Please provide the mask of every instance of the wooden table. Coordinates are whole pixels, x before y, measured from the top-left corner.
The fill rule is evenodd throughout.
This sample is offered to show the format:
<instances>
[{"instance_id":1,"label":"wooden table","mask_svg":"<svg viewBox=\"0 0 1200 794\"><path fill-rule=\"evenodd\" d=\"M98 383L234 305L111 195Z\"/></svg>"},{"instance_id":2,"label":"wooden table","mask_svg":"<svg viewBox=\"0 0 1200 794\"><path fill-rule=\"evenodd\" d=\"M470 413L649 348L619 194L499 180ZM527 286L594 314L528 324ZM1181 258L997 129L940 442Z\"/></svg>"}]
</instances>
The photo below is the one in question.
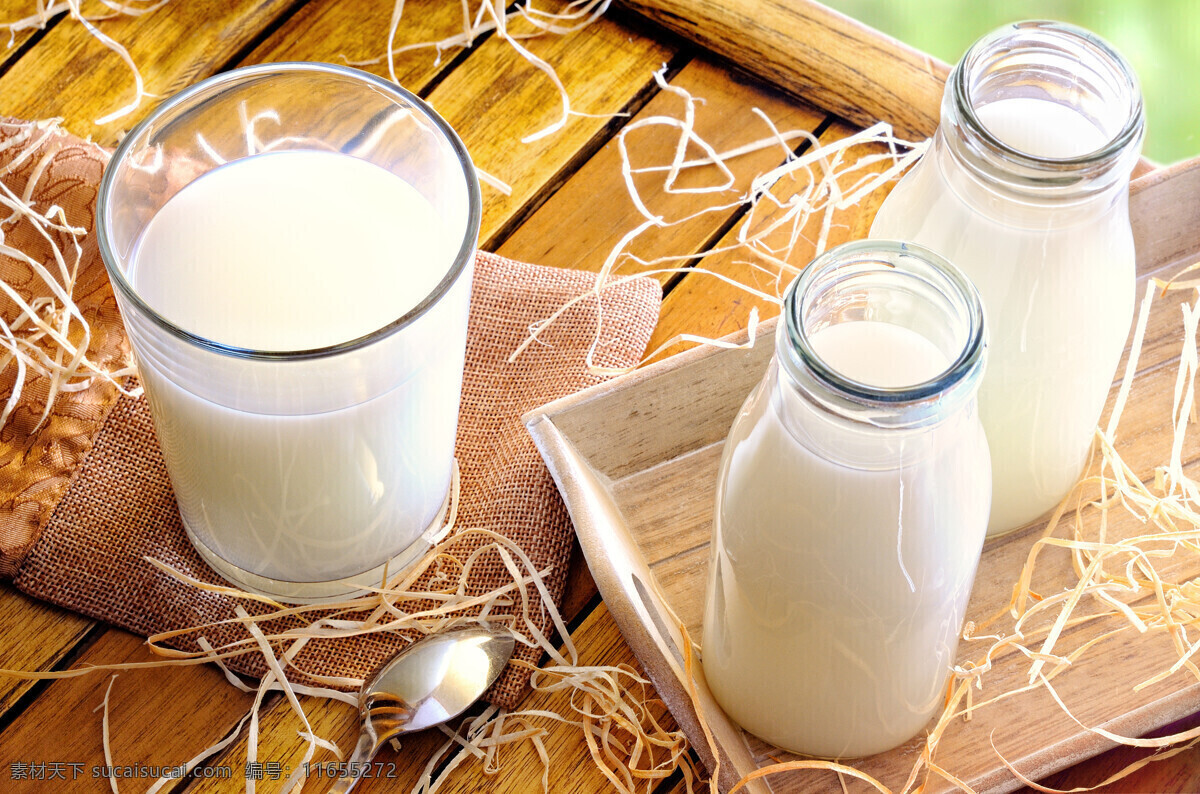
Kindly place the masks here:
<instances>
[{"instance_id":1,"label":"wooden table","mask_svg":"<svg viewBox=\"0 0 1200 794\"><path fill-rule=\"evenodd\" d=\"M406 53L395 63L401 84L427 98L460 133L478 166L513 186L508 197L486 186L480 246L510 257L553 266L593 270L638 217L621 183L614 134L631 119L681 112L679 98L657 88L652 74L665 64L668 81L706 99L696 130L719 148L766 134L765 126L748 136L752 107L762 108L781 128L807 128L827 141L855 129L846 121L736 74L708 53L615 8L582 32L526 42L531 50L556 67L576 109L595 114L627 113L630 117L573 117L564 130L528 145L518 141L553 121L560 112L556 90L530 65L494 35L466 52L450 51L438 63L429 49ZM192 3L177 0L149 14L102 23L104 32L125 45L145 76L148 90L164 97L218 71L263 61L366 59L382 54L392 4L317 0ZM151 109L155 100L146 100L133 115L99 128L92 122L132 97L132 82L125 66L73 21L59 16L43 30L21 32L0 56L0 113L26 118L63 117L67 128L107 145ZM44 684L0 679L0 791L106 791L109 782L92 778L92 767L104 765L99 712L110 678L101 674ZM111 691L112 748L116 765L177 765L229 733L251 703L210 667L149 669L120 675ZM140 638L30 599L0 584L0 667L42 670L150 659ZM744 324L754 301L693 275L664 279L665 300L652 347L682 330L718 337ZM576 554L565 609L584 664L638 663L622 639ZM610 786L591 763L577 728L547 723L552 791L602 792ZM297 767L302 753L298 722L283 700L276 698L264 706L258 761L263 764L261 790L277 790L277 770ZM542 767L532 750L524 748L502 754L502 772L490 778L471 760L454 773L447 790L538 791ZM727 212L647 236L635 253L704 249L735 227L740 217ZM449 0L407 0L397 42L439 39L459 25L460 5ZM1194 790L1200 788L1200 750L1148 766L1115 787L1120 790ZM364 782L362 791L408 791L442 736L414 735L382 760L395 763L396 779ZM208 763L209 774L232 778L180 780L171 791L236 791L245 787L246 747L241 739ZM310 705L315 732L349 748L358 725L351 708L321 702ZM1097 783L1136 756L1120 750L1080 765L1046 783L1064 788ZM738 162L738 187L744 189L750 176L778 164L780 151L767 150ZM33 3L2 0L0 20L27 16ZM646 158L665 157L669 141L639 136ZM525 706L566 711L566 698L530 696ZM663 198L659 205L683 216L693 200L686 195ZM845 237L864 233L868 207L836 234ZM678 775L652 789L664 793L684 790ZM125 781L124 790L142 790L148 780ZM708 267L735 266L706 258ZM385 75L384 63L365 67Z\"/></svg>"}]
</instances>

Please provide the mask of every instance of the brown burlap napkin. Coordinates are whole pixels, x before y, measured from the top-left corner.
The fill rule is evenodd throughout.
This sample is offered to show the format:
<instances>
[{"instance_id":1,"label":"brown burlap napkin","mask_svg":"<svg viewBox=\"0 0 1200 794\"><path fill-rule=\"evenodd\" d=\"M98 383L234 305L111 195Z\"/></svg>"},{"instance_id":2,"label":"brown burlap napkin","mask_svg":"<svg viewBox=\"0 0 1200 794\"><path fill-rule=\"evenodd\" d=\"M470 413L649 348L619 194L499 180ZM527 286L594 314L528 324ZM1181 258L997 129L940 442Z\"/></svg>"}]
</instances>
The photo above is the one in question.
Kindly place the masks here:
<instances>
[{"instance_id":1,"label":"brown burlap napkin","mask_svg":"<svg viewBox=\"0 0 1200 794\"><path fill-rule=\"evenodd\" d=\"M236 602L258 615L264 607L184 585L144 561L154 557L202 581L222 583L200 559L184 535L145 401L124 396L97 380L90 388L59 396L49 422L36 428L47 390L43 377L25 383L21 407L0 435L0 575L12 575L17 587L32 595L145 635L206 624L233 617ZM513 364L506 359L528 334L531 325L595 285L591 274L519 263L481 252L476 263L456 453L462 480L457 527L490 528L523 548L538 570L549 570L545 581L555 601L561 598L571 545L571 523L555 486L518 417L532 408L602 380L588 372L583 361L600 325L595 363L615 368L638 362L657 318L660 293L655 281L640 279L606 287L599 299L582 300L541 333ZM61 132L42 140L25 126L0 122L0 178L18 197L30 186L35 207L62 206L71 223L91 229L97 182L107 154ZM122 362L127 353L114 302L91 234L85 239L75 297L92 327L92 357L106 367ZM408 640L385 633L347 639L310 641L296 661L297 668L317 675L362 676ZM512 579L499 556L490 555L474 569L467 591L483 594ZM529 670L511 665L488 696L493 703L512 707L524 693ZM28 266L0 253L0 277L28 293L36 292ZM213 646L246 638L245 628L232 624L204 631ZM234 659L234 669L257 676L266 670L261 655ZM37 235L5 228L7 242L39 250ZM458 557L486 543L474 535L454 547ZM0 373L5 398L12 391L14 366ZM546 613L537 607L534 620L547 635L552 630ZM536 663L539 652L518 646L516 658ZM298 621L271 621L267 633L301 625ZM180 637L180 647L195 649L194 636ZM14 305L4 305L4 318L16 316Z\"/></svg>"}]
</instances>

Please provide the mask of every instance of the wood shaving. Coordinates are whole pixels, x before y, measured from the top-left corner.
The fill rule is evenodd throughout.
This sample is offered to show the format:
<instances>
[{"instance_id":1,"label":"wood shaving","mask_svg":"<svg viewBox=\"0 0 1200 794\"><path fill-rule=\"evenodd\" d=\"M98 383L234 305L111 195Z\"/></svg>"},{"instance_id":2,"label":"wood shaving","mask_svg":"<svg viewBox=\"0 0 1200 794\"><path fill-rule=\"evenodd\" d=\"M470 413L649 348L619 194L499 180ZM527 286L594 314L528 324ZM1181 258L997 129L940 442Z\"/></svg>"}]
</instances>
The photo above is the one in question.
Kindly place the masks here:
<instances>
[{"instance_id":1,"label":"wood shaving","mask_svg":"<svg viewBox=\"0 0 1200 794\"><path fill-rule=\"evenodd\" d=\"M109 716L109 703L111 691L117 677L114 673L110 678L101 706L103 711L102 722L102 747L106 766L110 769L114 768L113 756L110 741ZM109 776L109 782L113 794L119 794L118 787L115 776Z\"/></svg>"}]
</instances>

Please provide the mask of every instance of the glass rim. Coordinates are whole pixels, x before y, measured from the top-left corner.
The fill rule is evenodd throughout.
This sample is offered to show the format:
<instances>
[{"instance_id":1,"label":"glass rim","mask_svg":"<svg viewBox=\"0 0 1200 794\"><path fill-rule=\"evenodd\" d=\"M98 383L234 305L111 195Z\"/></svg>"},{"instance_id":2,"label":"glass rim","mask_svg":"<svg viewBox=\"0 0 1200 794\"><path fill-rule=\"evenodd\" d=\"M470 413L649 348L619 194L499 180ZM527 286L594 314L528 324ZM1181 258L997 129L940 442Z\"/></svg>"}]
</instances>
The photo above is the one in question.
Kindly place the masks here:
<instances>
[{"instance_id":1,"label":"glass rim","mask_svg":"<svg viewBox=\"0 0 1200 794\"><path fill-rule=\"evenodd\" d=\"M1060 171L1084 170L1117 158L1139 137L1144 127L1144 101L1136 75L1128 61L1104 39L1092 32L1072 24L1048 20L1028 20L1009 24L985 34L973 43L953 71L949 86L966 125L992 150L1017 164L1034 169L1053 168ZM971 99L971 90L967 83L968 72L973 73L984 57L992 54L992 48L1014 34L1032 30L1045 31L1094 49L1112 65L1113 71L1133 99L1131 110L1123 126L1099 149L1077 156L1062 158L1037 156L1019 150L999 138L979 119Z\"/></svg>"},{"instance_id":2,"label":"glass rim","mask_svg":"<svg viewBox=\"0 0 1200 794\"><path fill-rule=\"evenodd\" d=\"M158 327L186 343L232 358L273 361L300 361L331 357L366 347L409 326L433 307L457 282L474 258L482 216L482 202L477 173L465 146L455 131L430 105L413 93L376 75L354 68L328 63L287 61L246 66L217 74L184 89L165 100L126 134L114 151L102 175L97 196L96 229L99 253L113 285ZM217 342L187 330L172 322L147 303L126 277L112 248L107 220L117 165L149 127L174 110L215 87L253 77L304 73L325 74L345 77L380 91L392 100L404 103L418 111L440 132L456 156L466 184L468 208L466 228L459 249L444 276L423 299L398 318L379 328L345 342L299 350L262 350Z\"/></svg>"},{"instance_id":3,"label":"glass rim","mask_svg":"<svg viewBox=\"0 0 1200 794\"><path fill-rule=\"evenodd\" d=\"M812 261L790 285L784 297L784 321L790 348L798 354L801 363L820 383L854 402L869 405L903 408L926 402L953 389L971 376L981 365L986 344L982 301L976 288L960 270L931 249L909 242L870 239L851 242L831 249ZM809 292L829 270L869 258L874 259L879 265L938 286L926 277L931 274L943 277L967 310L967 336L956 358L934 378L901 387L876 386L848 378L829 365L813 348L799 315Z\"/></svg>"}]
</instances>

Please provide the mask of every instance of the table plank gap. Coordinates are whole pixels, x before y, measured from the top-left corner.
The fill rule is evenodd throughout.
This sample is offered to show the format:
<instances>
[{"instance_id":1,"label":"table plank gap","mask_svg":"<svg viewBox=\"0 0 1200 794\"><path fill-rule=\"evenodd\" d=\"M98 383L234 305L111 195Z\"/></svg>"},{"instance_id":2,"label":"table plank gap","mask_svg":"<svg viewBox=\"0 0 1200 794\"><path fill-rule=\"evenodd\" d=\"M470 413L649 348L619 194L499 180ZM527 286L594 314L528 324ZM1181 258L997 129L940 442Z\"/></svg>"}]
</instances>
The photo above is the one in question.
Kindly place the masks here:
<instances>
[{"instance_id":1,"label":"table plank gap","mask_svg":"<svg viewBox=\"0 0 1200 794\"><path fill-rule=\"evenodd\" d=\"M568 625L569 629L573 634L580 622L603 602L580 551L577 541L573 540L571 556L561 612Z\"/></svg>"},{"instance_id":2,"label":"table plank gap","mask_svg":"<svg viewBox=\"0 0 1200 794\"><path fill-rule=\"evenodd\" d=\"M51 605L41 604L5 585L0 592L0 632L8 636L21 637L51 635L54 641L37 644L36 648L25 644L16 645L0 650L0 667L23 670L56 671L67 669L98 640L106 630L106 626ZM46 680L34 681L0 676L0 734L42 695L51 682Z\"/></svg>"},{"instance_id":3,"label":"table plank gap","mask_svg":"<svg viewBox=\"0 0 1200 794\"><path fill-rule=\"evenodd\" d=\"M423 99L428 100L429 95L457 68L467 60L475 49L496 35L494 30L482 32L470 46L458 48L444 63L436 63L441 60L441 53L436 57L434 67L439 69L417 93ZM505 9L505 13L512 13L517 7L519 3L514 2Z\"/></svg>"},{"instance_id":4,"label":"table plank gap","mask_svg":"<svg viewBox=\"0 0 1200 794\"><path fill-rule=\"evenodd\" d=\"M19 32L13 35L10 42L5 42L3 55L0 55L0 78L14 65L31 50L56 26L68 15L60 14L48 20L44 27ZM32 5L13 0L5 0L0 6L0 21L7 23L15 22L28 16Z\"/></svg>"},{"instance_id":5,"label":"table plank gap","mask_svg":"<svg viewBox=\"0 0 1200 794\"><path fill-rule=\"evenodd\" d=\"M264 24L260 26L257 32L243 44L222 64L215 69L213 73L220 73L246 64L247 58L258 48L269 39L304 7L312 0L291 0L289 4L283 8Z\"/></svg>"}]
</instances>

